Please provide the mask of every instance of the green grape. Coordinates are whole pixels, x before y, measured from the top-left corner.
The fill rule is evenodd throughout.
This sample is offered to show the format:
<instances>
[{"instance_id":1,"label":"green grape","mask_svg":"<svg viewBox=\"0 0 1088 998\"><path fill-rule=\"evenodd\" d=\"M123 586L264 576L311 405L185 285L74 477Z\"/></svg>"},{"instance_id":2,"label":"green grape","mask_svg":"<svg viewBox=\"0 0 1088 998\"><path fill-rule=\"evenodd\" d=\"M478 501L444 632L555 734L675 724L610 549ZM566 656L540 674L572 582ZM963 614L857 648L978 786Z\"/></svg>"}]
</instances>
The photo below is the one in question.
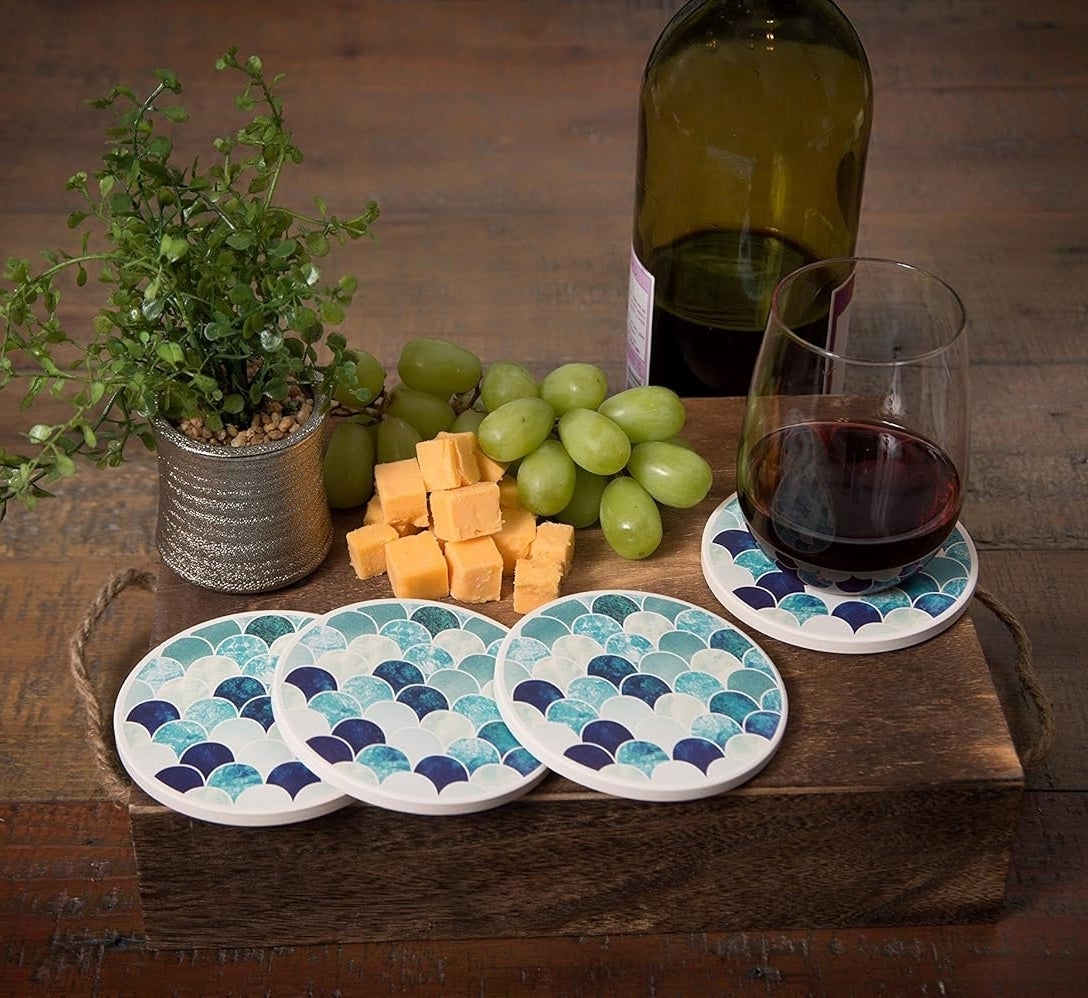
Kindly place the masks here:
<instances>
[{"instance_id":1,"label":"green grape","mask_svg":"<svg viewBox=\"0 0 1088 998\"><path fill-rule=\"evenodd\" d=\"M452 432L463 432L467 431L476 432L483 419L485 414L475 409L467 409L457 415L451 429Z\"/></svg>"},{"instance_id":2,"label":"green grape","mask_svg":"<svg viewBox=\"0 0 1088 998\"><path fill-rule=\"evenodd\" d=\"M606 540L616 553L627 559L637 560L647 557L656 550L662 540L662 523L659 509L650 494L631 477L622 476L611 480L603 491L599 513L601 528Z\"/></svg>"},{"instance_id":3,"label":"green grape","mask_svg":"<svg viewBox=\"0 0 1088 998\"><path fill-rule=\"evenodd\" d=\"M610 397L600 404L598 410L620 425L633 443L655 440L664 440L679 433L686 420L686 412L683 402L676 393L665 387L649 385L631 388Z\"/></svg>"},{"instance_id":4,"label":"green grape","mask_svg":"<svg viewBox=\"0 0 1088 998\"><path fill-rule=\"evenodd\" d=\"M517 473L518 498L522 507L540 516L550 516L559 512L570 502L575 486L575 465L560 442L551 437L521 460Z\"/></svg>"},{"instance_id":5,"label":"green grape","mask_svg":"<svg viewBox=\"0 0 1088 998\"><path fill-rule=\"evenodd\" d=\"M586 363L568 363L555 369L545 376L540 385L540 394L560 416L573 408L597 409L607 396L607 378L599 367Z\"/></svg>"},{"instance_id":6,"label":"green grape","mask_svg":"<svg viewBox=\"0 0 1088 998\"><path fill-rule=\"evenodd\" d=\"M536 396L529 398L513 399L486 415L477 430L478 443L485 453L495 461L510 462L527 455L538 447L550 434L554 425L555 415L550 405Z\"/></svg>"},{"instance_id":7,"label":"green grape","mask_svg":"<svg viewBox=\"0 0 1088 998\"><path fill-rule=\"evenodd\" d=\"M516 399L539 397L539 390L535 379L529 371L521 365L513 362L499 361L488 366L480 382L480 395L484 408L489 412L495 411L505 403Z\"/></svg>"},{"instance_id":8,"label":"green grape","mask_svg":"<svg viewBox=\"0 0 1088 998\"><path fill-rule=\"evenodd\" d=\"M376 447L377 463L387 463L415 457L416 444L423 440L418 430L408 422L397 417L387 415L378 426L376 436Z\"/></svg>"},{"instance_id":9,"label":"green grape","mask_svg":"<svg viewBox=\"0 0 1088 998\"><path fill-rule=\"evenodd\" d=\"M713 482L713 473L708 463L697 452L680 445L663 441L647 441L634 446L628 466L629 473L661 505L679 508L689 508L698 504L706 496Z\"/></svg>"},{"instance_id":10,"label":"green grape","mask_svg":"<svg viewBox=\"0 0 1088 998\"><path fill-rule=\"evenodd\" d=\"M344 355L347 360L333 395L335 401L348 408L358 408L373 402L381 393L384 387L385 373L381 365L373 355L364 350L345 350Z\"/></svg>"},{"instance_id":11,"label":"green grape","mask_svg":"<svg viewBox=\"0 0 1088 998\"><path fill-rule=\"evenodd\" d=\"M456 417L452 407L447 399L434 394L418 390L401 383L392 388L385 411L387 415L392 415L404 420L416 428L423 439L432 439L438 432L447 431L452 427Z\"/></svg>"},{"instance_id":12,"label":"green grape","mask_svg":"<svg viewBox=\"0 0 1088 998\"><path fill-rule=\"evenodd\" d=\"M602 494L609 481L607 477L591 473L575 464L575 481L573 493L567 505L555 515L555 519L578 528L590 527L598 521Z\"/></svg>"},{"instance_id":13,"label":"green grape","mask_svg":"<svg viewBox=\"0 0 1088 998\"><path fill-rule=\"evenodd\" d=\"M438 338L417 337L405 342L396 367L402 382L412 388L448 398L453 395L463 393L475 388L481 377L482 366L478 357L470 351L449 341Z\"/></svg>"},{"instance_id":14,"label":"green grape","mask_svg":"<svg viewBox=\"0 0 1088 998\"><path fill-rule=\"evenodd\" d=\"M370 499L374 490L375 445L369 428L354 422L344 421L336 424L331 434L323 461L323 478L329 505L335 509L349 509L362 505Z\"/></svg>"},{"instance_id":15,"label":"green grape","mask_svg":"<svg viewBox=\"0 0 1088 998\"><path fill-rule=\"evenodd\" d=\"M611 475L619 472L625 467L630 456L631 444L626 434L616 423L595 410L576 408L565 413L559 418L558 430L559 436L574 462L586 470L601 475Z\"/></svg>"}]
</instances>

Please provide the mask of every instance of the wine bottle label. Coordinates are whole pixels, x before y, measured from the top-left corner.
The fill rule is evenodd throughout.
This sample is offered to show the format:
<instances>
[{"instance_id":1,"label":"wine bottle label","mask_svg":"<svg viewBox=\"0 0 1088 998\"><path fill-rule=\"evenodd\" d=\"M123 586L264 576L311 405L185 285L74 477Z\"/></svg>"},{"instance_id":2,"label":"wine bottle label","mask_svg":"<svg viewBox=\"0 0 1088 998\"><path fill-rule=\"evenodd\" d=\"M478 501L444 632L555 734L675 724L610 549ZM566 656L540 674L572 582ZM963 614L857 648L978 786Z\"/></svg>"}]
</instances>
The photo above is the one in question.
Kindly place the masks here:
<instances>
[{"instance_id":1,"label":"wine bottle label","mask_svg":"<svg viewBox=\"0 0 1088 998\"><path fill-rule=\"evenodd\" d=\"M654 294L654 275L641 263L632 245L630 260L630 272L626 343L626 387L634 387L648 384L652 330L652 309Z\"/></svg>"}]
</instances>

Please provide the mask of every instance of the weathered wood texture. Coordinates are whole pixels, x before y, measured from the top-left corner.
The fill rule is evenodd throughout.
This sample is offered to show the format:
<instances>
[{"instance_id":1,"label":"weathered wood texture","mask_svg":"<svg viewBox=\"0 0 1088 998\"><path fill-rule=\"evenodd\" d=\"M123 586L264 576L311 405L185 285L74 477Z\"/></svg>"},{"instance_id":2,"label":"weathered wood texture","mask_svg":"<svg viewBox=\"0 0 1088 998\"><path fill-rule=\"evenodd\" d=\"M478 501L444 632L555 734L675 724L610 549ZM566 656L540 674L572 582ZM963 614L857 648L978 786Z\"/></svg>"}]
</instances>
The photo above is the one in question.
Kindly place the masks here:
<instances>
[{"instance_id":1,"label":"weathered wood texture","mask_svg":"<svg viewBox=\"0 0 1088 998\"><path fill-rule=\"evenodd\" d=\"M877 109L862 218L861 249L931 265L961 291L974 321L975 449L965 520L981 550L982 584L1001 597L1029 629L1038 670L1055 701L1057 737L1049 759L1030 770L1004 910L996 925L384 943L276 948L207 947L182 954L147 951L127 811L109 804L81 739L82 710L65 672L67 635L109 573L133 564L154 567L154 461L140 455L121 472L83 472L62 486L64 501L10 514L0 529L0 802L0 905L0 993L143 994L159 980L174 994L414 992L424 994L594 993L1077 993L1087 976L1088 690L1083 662L1088 639L1086 324L1088 317L1088 5L1070 0L1035 7L1015 0L851 0L845 3L873 62ZM664 0L484 4L467 0L297 6L283 1L154 5L0 1L6 43L0 65L0 255L67 243L65 178L99 158L101 121L81 103L118 80L137 83L161 64L180 70L196 117L223 107L224 82L209 71L215 55L233 41L290 74L287 108L308 157L293 190L319 190L338 208L374 195L384 209L375 244L351 248L331 264L360 274L363 290L346 332L392 365L402 338L418 331L452 334L490 359L512 355L539 370L569 358L598 360L619 379L633 172L635 87L653 37L675 5ZM107 701L149 640L153 600L128 592L109 609L89 660ZM1012 641L987 610L970 612L1017 746L1029 743L1036 721L1014 678ZM11 447L27 419L8 389L0 393L0 441ZM91 310L69 295L63 312L78 324ZM230 123L200 125L200 141Z\"/></svg>"}]
</instances>

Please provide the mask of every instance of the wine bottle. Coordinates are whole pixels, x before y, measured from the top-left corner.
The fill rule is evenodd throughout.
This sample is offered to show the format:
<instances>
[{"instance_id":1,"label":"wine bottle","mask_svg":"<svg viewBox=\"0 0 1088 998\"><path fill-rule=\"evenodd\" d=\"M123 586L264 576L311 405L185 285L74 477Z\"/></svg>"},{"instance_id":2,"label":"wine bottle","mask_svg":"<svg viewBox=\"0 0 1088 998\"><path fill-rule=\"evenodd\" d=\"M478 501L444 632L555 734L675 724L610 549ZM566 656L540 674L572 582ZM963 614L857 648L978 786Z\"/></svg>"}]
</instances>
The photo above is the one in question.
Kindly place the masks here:
<instances>
[{"instance_id":1,"label":"wine bottle","mask_svg":"<svg viewBox=\"0 0 1088 998\"><path fill-rule=\"evenodd\" d=\"M843 13L830 0L690 0L673 16L650 52L641 87L627 335L627 384L662 384L684 395L746 395L775 284L806 262L854 253L872 114L871 74L861 42Z\"/></svg>"}]
</instances>

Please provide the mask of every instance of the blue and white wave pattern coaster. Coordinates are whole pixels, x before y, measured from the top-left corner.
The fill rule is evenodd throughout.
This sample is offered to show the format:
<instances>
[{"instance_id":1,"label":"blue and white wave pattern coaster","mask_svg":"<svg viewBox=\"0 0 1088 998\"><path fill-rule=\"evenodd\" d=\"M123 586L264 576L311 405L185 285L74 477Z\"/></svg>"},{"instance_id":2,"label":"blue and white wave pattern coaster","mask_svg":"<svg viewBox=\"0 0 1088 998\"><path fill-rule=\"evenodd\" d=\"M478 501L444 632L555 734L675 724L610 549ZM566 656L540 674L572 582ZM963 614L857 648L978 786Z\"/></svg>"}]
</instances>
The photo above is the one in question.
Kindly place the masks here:
<instances>
[{"instance_id":1,"label":"blue and white wave pattern coaster","mask_svg":"<svg viewBox=\"0 0 1088 998\"><path fill-rule=\"evenodd\" d=\"M553 770L589 788L627 798L651 801L682 801L714 795L748 780L766 765L780 744L787 721L787 694L780 674L763 650L726 620L686 601L644 592L622 590L581 593L546 604L520 620L502 646L495 678L496 699L512 731Z\"/></svg>"},{"instance_id":2,"label":"blue and white wave pattern coaster","mask_svg":"<svg viewBox=\"0 0 1088 998\"><path fill-rule=\"evenodd\" d=\"M974 545L963 526L958 524L944 545L916 573L895 586L874 593L846 595L807 585L793 571L768 558L750 533L734 493L710 515L702 536L701 561L706 581L723 606L743 622L763 634L803 648L847 654L875 653L908 647L934 636L951 626L966 609L978 580L978 560Z\"/></svg>"},{"instance_id":3,"label":"blue and white wave pattern coaster","mask_svg":"<svg viewBox=\"0 0 1088 998\"><path fill-rule=\"evenodd\" d=\"M125 768L140 787L159 802L191 817L226 824L250 826L291 823L326 813L349 804L351 800L322 781L299 760L282 739L274 720L268 688L280 653L317 615L290 611L246 612L203 622L168 639L140 660L121 688L114 709L114 728L118 751Z\"/></svg>"},{"instance_id":4,"label":"blue and white wave pattern coaster","mask_svg":"<svg viewBox=\"0 0 1088 998\"><path fill-rule=\"evenodd\" d=\"M476 612L431 601L390 599L362 602L337 609L303 630L281 658L273 682L273 709L287 741L322 778L362 801L394 810L422 814L461 814L493 808L525 793L548 773L546 769L518 742L502 718L492 693L496 654L507 628Z\"/></svg>"}]
</instances>

